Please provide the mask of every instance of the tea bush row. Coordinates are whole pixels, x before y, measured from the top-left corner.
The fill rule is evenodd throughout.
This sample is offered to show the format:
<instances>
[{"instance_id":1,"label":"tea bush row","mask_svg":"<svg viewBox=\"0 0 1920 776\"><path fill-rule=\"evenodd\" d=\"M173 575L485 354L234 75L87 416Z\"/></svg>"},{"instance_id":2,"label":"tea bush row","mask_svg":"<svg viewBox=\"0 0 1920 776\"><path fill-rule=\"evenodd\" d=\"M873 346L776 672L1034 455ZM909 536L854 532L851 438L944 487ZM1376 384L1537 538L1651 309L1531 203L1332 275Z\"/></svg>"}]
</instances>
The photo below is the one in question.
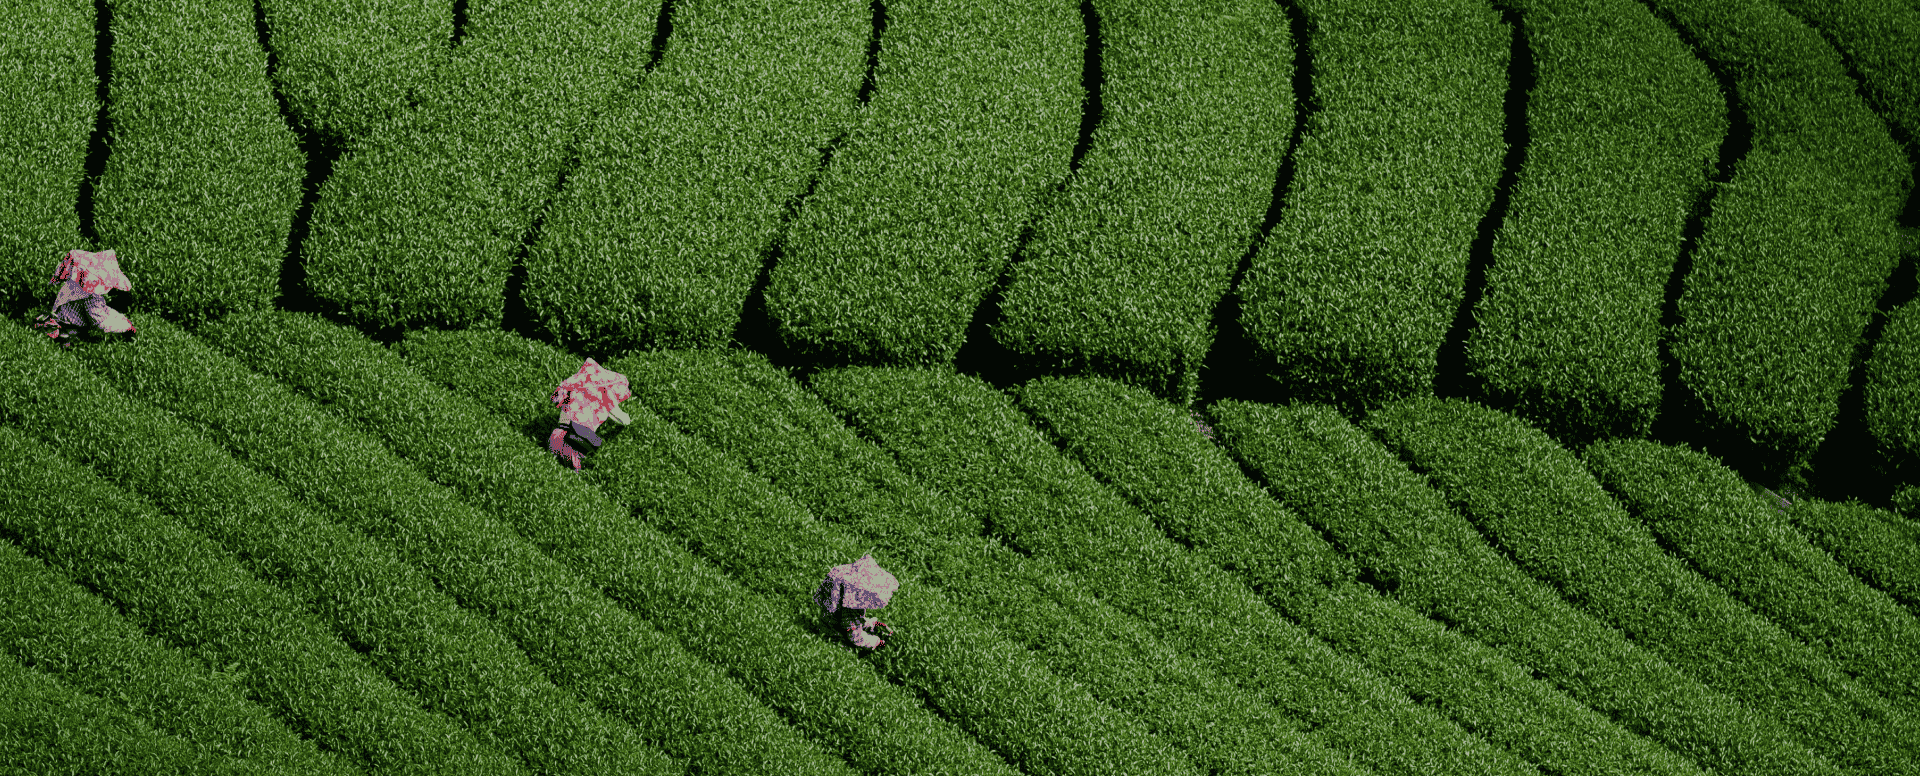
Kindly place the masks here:
<instances>
[{"instance_id":1,"label":"tea bush row","mask_svg":"<svg viewBox=\"0 0 1920 776\"><path fill-rule=\"evenodd\" d=\"M1650 5L1693 38L1700 54L1729 73L1753 131L1751 151L1736 164L1732 179L1718 186L1678 302L1680 324L1672 333L1671 352L1693 407L1667 409L1687 414L1725 447L1715 451L1755 461L1757 472L1783 472L1805 462L1831 429L1864 329L1897 261L1898 235L1894 222L1911 182L1911 168L1880 118L1867 107L1832 47L1776 4L1756 1L1651 0Z\"/></svg>"},{"instance_id":2,"label":"tea bush row","mask_svg":"<svg viewBox=\"0 0 1920 776\"><path fill-rule=\"evenodd\" d=\"M4 654L0 656L0 733L0 772L25 776L51 776L55 774L84 774L88 776L222 776L265 772L258 766L196 748L175 737L159 733L136 717L94 695L76 691L48 675L28 668Z\"/></svg>"},{"instance_id":3,"label":"tea bush row","mask_svg":"<svg viewBox=\"0 0 1920 776\"><path fill-rule=\"evenodd\" d=\"M304 159L274 96L250 1L244 0L197 0L193 2L109 0L112 51L107 117L111 127L104 170L94 190L93 210L101 247L113 249L138 290L142 310L186 320L207 320L232 311L267 308L276 295L293 215L302 195Z\"/></svg>"},{"instance_id":4,"label":"tea bush row","mask_svg":"<svg viewBox=\"0 0 1920 776\"><path fill-rule=\"evenodd\" d=\"M1920 616L1920 535L1901 516L1856 502L1841 503L1807 500L1795 503L1786 510L1786 517L1817 546L1826 551L1853 574L1900 602L1913 615Z\"/></svg>"},{"instance_id":5,"label":"tea bush row","mask_svg":"<svg viewBox=\"0 0 1920 776\"><path fill-rule=\"evenodd\" d=\"M578 168L569 175L528 254L524 299L533 316L583 349L723 346L729 343L790 202L803 194L830 142L852 120L872 29L869 3L855 0L799 4L769 0L675 3L671 36L663 59L636 88L620 90L581 143Z\"/></svg>"},{"instance_id":6,"label":"tea bush row","mask_svg":"<svg viewBox=\"0 0 1920 776\"><path fill-rule=\"evenodd\" d=\"M1071 773L1193 774L1197 771L1135 720L1095 700L1086 689L1050 672L1020 645L993 630L935 586L917 583L908 575L886 618L907 630L871 657L880 677L894 682L895 694L910 692L1024 772ZM676 536L751 591L776 602L771 611L810 627L822 614L808 595L832 565L852 562L864 552L857 539L813 520L807 511L697 439L684 435L643 407L628 408L634 425L618 430L594 456L592 479L602 491L649 525ZM726 652L756 651L787 666L774 681L792 683L791 673L809 672L826 696L801 703L793 688L767 687L795 709L844 706L849 692L861 697L855 705L868 706L865 691L825 681L854 654L837 633L802 634L797 644L771 645L743 640L728 627L697 627L709 615L696 615L689 636ZM836 729L819 730L822 738L873 751L847 753L848 759L879 770L957 768L954 742L929 741L922 752L890 752L860 741L889 735L883 726L856 736ZM506 385L525 395L542 395L576 367L542 345L524 350L523 362L551 361L552 375L514 380L527 371L516 366L491 370L466 362L461 385ZM513 403L503 402L493 408L517 427L532 427L553 416L550 408L516 411ZM619 535L595 539L595 551L617 557L625 554ZM442 376L455 369L444 360L426 371ZM554 503L526 492L513 503ZM607 366L634 379L625 361L616 359ZM578 519L556 505L552 520ZM497 394L490 388L475 399Z\"/></svg>"},{"instance_id":7,"label":"tea bush row","mask_svg":"<svg viewBox=\"0 0 1920 776\"><path fill-rule=\"evenodd\" d=\"M1894 0L1785 0L1778 4L1817 31L1842 54L1876 112L1889 124L1903 129L1910 142L1920 142L1920 58L1913 55L1920 50L1920 7Z\"/></svg>"},{"instance_id":8,"label":"tea bush row","mask_svg":"<svg viewBox=\"0 0 1920 776\"><path fill-rule=\"evenodd\" d=\"M1511 734L1509 748L1556 772L1697 772L1798 774L1818 772L1810 752L1778 743L1782 730L1754 724L1735 700L1707 690L1583 614L1497 556L1464 521L1449 526L1405 501L1414 491L1366 476L1344 477L1304 442L1257 425L1238 404L1216 405L1220 430L1232 429L1239 449L1286 462L1271 495L1248 480L1223 448L1209 442L1187 413L1133 389L1099 379L1033 381L1020 390L1019 401L1067 451L1175 539L1243 579L1279 612L1308 624L1315 634L1418 694L1455 709L1508 705L1539 697L1541 685L1585 705L1568 714L1564 705L1534 703L1562 714L1531 736ZM1355 562L1387 593L1356 585ZM1476 676L1481 687L1449 687L1455 676Z\"/></svg>"},{"instance_id":9,"label":"tea bush row","mask_svg":"<svg viewBox=\"0 0 1920 776\"><path fill-rule=\"evenodd\" d=\"M1467 365L1482 395L1564 439L1649 434L1662 397L1659 344L1666 285L1682 248L1683 230L1703 191L1727 129L1726 108L1712 73L1674 34L1635 0L1514 0L1533 58L1536 83L1527 96L1525 121L1529 140L1502 223L1493 238L1483 290L1466 343Z\"/></svg>"},{"instance_id":10,"label":"tea bush row","mask_svg":"<svg viewBox=\"0 0 1920 776\"><path fill-rule=\"evenodd\" d=\"M72 580L99 592L141 627L240 677L248 693L302 732L320 740L371 772L403 774L526 774L512 758L484 744L447 717L427 712L291 597L252 576L222 550L142 501L10 426L0 430L0 449L9 459L0 482L0 526L25 549Z\"/></svg>"},{"instance_id":11,"label":"tea bush row","mask_svg":"<svg viewBox=\"0 0 1920 776\"><path fill-rule=\"evenodd\" d=\"M580 678L578 693L663 737L656 745L713 773L842 773L849 767L905 773L1011 773L990 752L929 710L911 692L880 680L845 648L826 644L793 620L798 605L810 606L810 586L768 599L689 551L700 548L660 532L545 451L544 441L556 418L544 397L580 363L549 348L522 348L520 357L462 363L459 374L484 386L479 402L455 396L358 332L305 315L265 314L230 318L201 332L214 346L312 396L336 438L385 442L375 459L409 475L406 483L381 475L361 475L354 481L383 482L394 493L419 496L369 509L414 509L430 498L468 524L488 523L545 553L543 560L502 571L513 591L536 587L529 569L554 568L575 580L568 615L549 624L526 623L525 639L558 656L548 674ZM684 652L701 659L661 672L651 654ZM401 350L416 356L435 348L410 345ZM637 433L608 429L608 442ZM439 527L441 536L465 534L454 527ZM634 685L655 685L636 698ZM597 469L605 449L588 462ZM642 628L641 617L661 632Z\"/></svg>"},{"instance_id":12,"label":"tea bush row","mask_svg":"<svg viewBox=\"0 0 1920 776\"><path fill-rule=\"evenodd\" d=\"M1920 728L1825 658L1660 548L1653 533L1612 500L1573 454L1519 419L1463 402L1426 399L1401 402L1368 418L1362 425L1420 473L1523 568L1673 665L1785 725L1804 743L1835 764L1866 774L1920 773Z\"/></svg>"},{"instance_id":13,"label":"tea bush row","mask_svg":"<svg viewBox=\"0 0 1920 776\"><path fill-rule=\"evenodd\" d=\"M254 471L277 479L282 489L337 524L378 542L404 562L418 568L460 605L489 619L554 684L632 726L646 743L681 763L697 757L728 771L760 771L777 761L788 774L820 774L844 767L811 746L716 669L688 655L679 643L606 597L600 585L542 552L548 547L429 481L367 434L329 415L328 407L296 393L289 385L307 387L355 367L352 359L322 352L289 324L271 332L265 322L296 321L331 327L312 318L277 311L226 317L192 337L156 318L131 346L89 349L83 354L95 371L190 423L204 424ZM409 437L413 412L447 412L438 405L383 403L380 436ZM264 350L294 373L284 385L253 371L258 365L226 354L248 348ZM453 440L470 443L477 434L470 428L460 433L419 438L449 456ZM396 384L354 393L359 402L397 402ZM390 634L368 640L369 650L399 649L405 642ZM656 755L634 765L645 773L663 770ZM353 332L353 339L393 363L385 351ZM529 758L544 752L554 741L530 742ZM664 567L662 559L636 555L630 562Z\"/></svg>"},{"instance_id":14,"label":"tea bush row","mask_svg":"<svg viewBox=\"0 0 1920 776\"><path fill-rule=\"evenodd\" d=\"M0 70L0 94L7 94L8 109L0 115L0 186L9 193L0 203L0 263L0 304L40 306L51 297L48 279L64 250L91 248L80 241L77 201L99 105L96 90L94 4L88 0L40 0L11 3L0 10L0 49L9 53Z\"/></svg>"},{"instance_id":15,"label":"tea bush row","mask_svg":"<svg viewBox=\"0 0 1920 776\"><path fill-rule=\"evenodd\" d=\"M185 652L168 646L127 620L113 606L28 555L11 541L0 540L0 656L29 668L73 692L98 697L118 715L131 715L156 732L178 738L200 754L238 757L279 773L346 776L360 772L335 753L317 749L312 739L305 739L251 700L229 674L215 672Z\"/></svg>"},{"instance_id":16,"label":"tea bush row","mask_svg":"<svg viewBox=\"0 0 1920 776\"><path fill-rule=\"evenodd\" d=\"M1008 398L974 378L926 368L855 367L815 373L810 387L864 436L894 454L901 469L984 519L989 535L1022 553L1045 557L1087 580L1097 580L1106 601L1142 620L1152 633L1260 701L1274 705L1325 744L1380 773L1433 772L1495 774L1533 773L1535 769L1521 758L1466 731L1431 708L1417 705L1388 681L1328 647L1263 603L1240 581L1174 544L1141 515L1063 458L1021 415Z\"/></svg>"},{"instance_id":17,"label":"tea bush row","mask_svg":"<svg viewBox=\"0 0 1920 776\"><path fill-rule=\"evenodd\" d=\"M994 637L1022 645L1057 675L1085 686L1096 698L1131 715L1155 735L1181 748L1199 771L1215 774L1360 774L1366 771L1302 732L1274 708L1246 694L1144 630L1142 623L1099 600L1100 582L1078 580L1057 565L980 539L980 520L914 483L878 448L860 439L818 399L757 353L678 351L639 355L620 362L641 401L658 414L754 472L821 521L806 532L830 535L856 555L867 547L918 596L922 584L932 585L994 629ZM918 619L902 619L891 606L879 613L912 637Z\"/></svg>"},{"instance_id":18,"label":"tea bush row","mask_svg":"<svg viewBox=\"0 0 1920 776\"><path fill-rule=\"evenodd\" d=\"M1810 544L1769 499L1757 496L1738 474L1706 454L1643 440L1610 440L1585 449L1581 458L1600 484L1677 554L1750 607L1816 649L1863 685L1876 690L1900 708L1920 709L1920 633L1920 621L1885 594L1852 577L1835 559Z\"/></svg>"},{"instance_id":19,"label":"tea bush row","mask_svg":"<svg viewBox=\"0 0 1920 776\"><path fill-rule=\"evenodd\" d=\"M1059 0L1013 0L985 5L969 0L923 0L887 4L886 28L880 42L873 93L788 229L764 294L768 312L786 346L812 360L948 363L956 356L976 309L1003 272L1022 225L1036 213L1040 196L1066 176L1079 125L1085 28L1073 4Z\"/></svg>"},{"instance_id":20,"label":"tea bush row","mask_svg":"<svg viewBox=\"0 0 1920 776\"><path fill-rule=\"evenodd\" d=\"M1081 166L1040 217L1021 260L1012 265L996 337L1007 349L1041 362L1093 368L1166 395L1190 398L1196 393L1199 367L1213 343L1213 308L1229 290L1240 263L1263 223L1295 119L1288 18L1278 4L1253 0L1100 0L1091 3L1101 22L1101 117Z\"/></svg>"},{"instance_id":21,"label":"tea bush row","mask_svg":"<svg viewBox=\"0 0 1920 776\"><path fill-rule=\"evenodd\" d=\"M1295 171L1280 219L1262 243L1238 289L1244 330L1264 369L1300 396L1361 406L1432 390L1438 353L1464 293L1470 247L1502 176L1504 100L1511 34L1485 0L1418 0L1386 6L1364 0L1303 0L1296 5L1306 18L1305 42L1313 58L1312 105L1293 156Z\"/></svg>"},{"instance_id":22,"label":"tea bush row","mask_svg":"<svg viewBox=\"0 0 1920 776\"><path fill-rule=\"evenodd\" d=\"M1864 415L1869 430L1876 441L1882 460L1906 483L1920 483L1920 382L1914 379L1920 372L1920 303L1909 301L1891 312L1866 364L1866 380L1863 392Z\"/></svg>"},{"instance_id":23,"label":"tea bush row","mask_svg":"<svg viewBox=\"0 0 1920 776\"><path fill-rule=\"evenodd\" d=\"M558 188L572 148L609 97L641 76L649 58L659 5L618 0L539 0L488 7L470 16L459 48L414 91L418 106L379 126L336 162L315 203L303 250L309 295L360 325L380 328L427 324L500 326L510 265L539 213Z\"/></svg>"},{"instance_id":24,"label":"tea bush row","mask_svg":"<svg viewBox=\"0 0 1920 776\"><path fill-rule=\"evenodd\" d=\"M429 81L448 58L453 34L453 0L434 0L400 3L370 3L363 0L257 0L268 32L267 44L275 57L274 81L301 130L313 132L326 145L345 147L372 134L377 127L410 110L410 94ZM489 12L483 4L475 13L483 16Z\"/></svg>"},{"instance_id":25,"label":"tea bush row","mask_svg":"<svg viewBox=\"0 0 1920 776\"><path fill-rule=\"evenodd\" d=\"M69 377L20 391L40 415L33 428L48 442L178 519L186 529L207 537L327 625L349 644L364 645L369 661L429 710L454 718L484 744L521 759L530 771L550 774L677 773L679 769L660 753L647 749L631 727L610 719L557 687L488 620L460 606L427 575L372 539L314 513L268 476L243 466L187 425L154 407L103 392L98 379L72 369ZM140 355L113 359L122 375L138 381L142 370L173 370L199 361L191 347L172 348L178 335L162 320L155 320ZM468 605L483 606L487 602L469 597Z\"/></svg>"}]
</instances>

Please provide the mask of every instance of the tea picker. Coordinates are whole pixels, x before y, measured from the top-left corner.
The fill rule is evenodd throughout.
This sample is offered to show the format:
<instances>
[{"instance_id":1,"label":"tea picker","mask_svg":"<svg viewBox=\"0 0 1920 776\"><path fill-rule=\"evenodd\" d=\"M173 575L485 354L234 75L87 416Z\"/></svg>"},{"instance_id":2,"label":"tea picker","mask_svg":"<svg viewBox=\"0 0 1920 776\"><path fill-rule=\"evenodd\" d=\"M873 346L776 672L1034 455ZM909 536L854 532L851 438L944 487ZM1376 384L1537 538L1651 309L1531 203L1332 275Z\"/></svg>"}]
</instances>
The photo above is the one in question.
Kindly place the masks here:
<instances>
[{"instance_id":1,"label":"tea picker","mask_svg":"<svg viewBox=\"0 0 1920 776\"><path fill-rule=\"evenodd\" d=\"M850 643L857 647L875 649L886 643L876 632L892 635L892 629L884 623L866 616L866 610L885 607L899 586L898 578L878 566L869 552L853 563L831 567L826 577L815 590L813 600L822 607L829 627L845 632Z\"/></svg>"},{"instance_id":2,"label":"tea picker","mask_svg":"<svg viewBox=\"0 0 1920 776\"><path fill-rule=\"evenodd\" d=\"M559 424L549 435L548 445L550 450L569 462L575 470L581 469L582 451L567 443L587 443L597 448L603 443L596 430L609 417L624 425L631 423L631 417L619 408L619 403L631 398L626 376L601 367L594 359L587 359L576 374L559 384L548 399L560 410Z\"/></svg>"},{"instance_id":3,"label":"tea picker","mask_svg":"<svg viewBox=\"0 0 1920 776\"><path fill-rule=\"evenodd\" d=\"M130 291L131 287L120 268L114 251L91 252L71 249L60 260L50 282L63 285L55 299L50 313L37 316L32 325L57 342L64 349L71 349L76 334L89 329L130 339L137 331L125 315L106 305L104 294L115 289Z\"/></svg>"}]
</instances>

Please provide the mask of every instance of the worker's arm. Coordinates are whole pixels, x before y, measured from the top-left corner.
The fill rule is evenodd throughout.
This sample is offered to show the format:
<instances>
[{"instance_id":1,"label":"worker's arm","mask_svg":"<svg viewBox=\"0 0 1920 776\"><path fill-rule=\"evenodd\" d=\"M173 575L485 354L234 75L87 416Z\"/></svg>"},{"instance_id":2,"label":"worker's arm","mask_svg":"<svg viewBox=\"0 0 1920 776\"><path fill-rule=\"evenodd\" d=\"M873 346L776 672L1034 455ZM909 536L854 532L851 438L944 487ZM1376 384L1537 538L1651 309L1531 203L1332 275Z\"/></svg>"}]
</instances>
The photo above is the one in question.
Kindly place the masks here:
<instances>
[{"instance_id":1,"label":"worker's arm","mask_svg":"<svg viewBox=\"0 0 1920 776\"><path fill-rule=\"evenodd\" d=\"M610 417L623 425L628 425L632 422L630 416L626 413L616 404L610 411Z\"/></svg>"}]
</instances>

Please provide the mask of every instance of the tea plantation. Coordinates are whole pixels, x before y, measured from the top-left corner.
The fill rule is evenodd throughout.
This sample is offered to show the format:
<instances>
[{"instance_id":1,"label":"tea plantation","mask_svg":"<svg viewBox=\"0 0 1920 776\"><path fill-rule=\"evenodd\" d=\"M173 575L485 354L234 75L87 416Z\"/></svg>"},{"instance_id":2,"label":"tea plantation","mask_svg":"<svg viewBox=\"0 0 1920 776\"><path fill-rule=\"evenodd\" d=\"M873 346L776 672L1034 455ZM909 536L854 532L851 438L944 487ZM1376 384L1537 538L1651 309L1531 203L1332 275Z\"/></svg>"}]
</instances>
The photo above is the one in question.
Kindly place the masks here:
<instances>
[{"instance_id":1,"label":"tea plantation","mask_svg":"<svg viewBox=\"0 0 1920 776\"><path fill-rule=\"evenodd\" d=\"M0 500L0 774L594 776L1920 776L1920 109L1920 7L1907 0L1077 0L18 0L0 9ZM49 273L68 249L114 250L134 289L106 296L139 333L83 333L66 349L29 324L54 298ZM899 578L885 647L860 650L824 623L810 593L829 568L869 554ZM628 378L632 397L577 471L545 446L558 414L546 396L589 357Z\"/></svg>"}]
</instances>

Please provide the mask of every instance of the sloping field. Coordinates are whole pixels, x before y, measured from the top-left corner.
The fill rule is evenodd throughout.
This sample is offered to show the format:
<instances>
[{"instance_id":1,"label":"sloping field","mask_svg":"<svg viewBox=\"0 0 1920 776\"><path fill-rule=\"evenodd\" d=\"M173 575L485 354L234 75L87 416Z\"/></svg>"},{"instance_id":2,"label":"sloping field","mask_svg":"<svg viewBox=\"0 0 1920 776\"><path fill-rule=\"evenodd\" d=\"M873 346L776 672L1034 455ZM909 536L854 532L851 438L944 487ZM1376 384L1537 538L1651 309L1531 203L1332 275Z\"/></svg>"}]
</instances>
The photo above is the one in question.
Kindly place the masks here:
<instances>
[{"instance_id":1,"label":"sloping field","mask_svg":"<svg viewBox=\"0 0 1920 776\"><path fill-rule=\"evenodd\" d=\"M755 1L32 0L0 10L0 121L0 529L0 774L1216 776L1920 776L1920 530L1915 529L1915 314L1912 191L1914 13L1905 2L1770 0L846 0L801 6ZM49 309L54 259L70 249L115 250L134 289L105 298L138 326L137 336L81 334L67 351L27 323ZM557 416L546 395L589 357L628 378L633 396L577 471L545 448ZM881 616L896 629L878 651L850 647L810 598L826 569L869 553L903 583Z\"/></svg>"}]
</instances>

